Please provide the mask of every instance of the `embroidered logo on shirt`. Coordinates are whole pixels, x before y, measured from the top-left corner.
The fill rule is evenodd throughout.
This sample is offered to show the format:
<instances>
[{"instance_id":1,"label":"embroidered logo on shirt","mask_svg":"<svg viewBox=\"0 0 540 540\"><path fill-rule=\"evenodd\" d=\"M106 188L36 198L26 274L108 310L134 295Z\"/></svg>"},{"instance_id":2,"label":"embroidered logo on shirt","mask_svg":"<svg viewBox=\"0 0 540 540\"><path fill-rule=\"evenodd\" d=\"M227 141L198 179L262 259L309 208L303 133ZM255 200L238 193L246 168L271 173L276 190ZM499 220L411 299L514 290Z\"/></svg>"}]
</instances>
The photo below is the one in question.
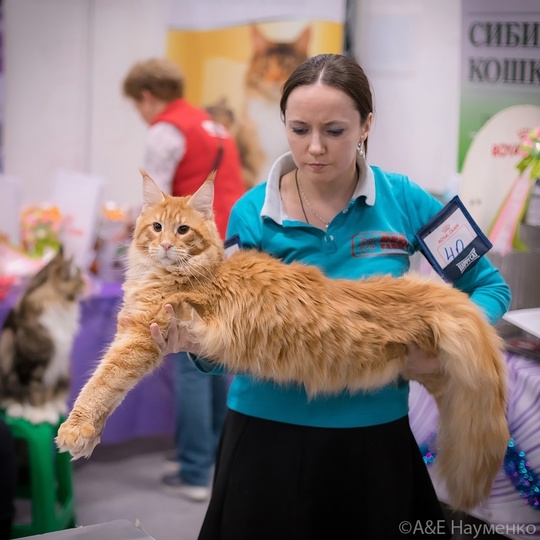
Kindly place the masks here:
<instances>
[{"instance_id":1,"label":"embroidered logo on shirt","mask_svg":"<svg viewBox=\"0 0 540 540\"><path fill-rule=\"evenodd\" d=\"M352 248L352 257L359 257L385 255L409 255L409 248L410 244L405 235L391 231L390 232L374 231L355 235L351 238Z\"/></svg>"}]
</instances>

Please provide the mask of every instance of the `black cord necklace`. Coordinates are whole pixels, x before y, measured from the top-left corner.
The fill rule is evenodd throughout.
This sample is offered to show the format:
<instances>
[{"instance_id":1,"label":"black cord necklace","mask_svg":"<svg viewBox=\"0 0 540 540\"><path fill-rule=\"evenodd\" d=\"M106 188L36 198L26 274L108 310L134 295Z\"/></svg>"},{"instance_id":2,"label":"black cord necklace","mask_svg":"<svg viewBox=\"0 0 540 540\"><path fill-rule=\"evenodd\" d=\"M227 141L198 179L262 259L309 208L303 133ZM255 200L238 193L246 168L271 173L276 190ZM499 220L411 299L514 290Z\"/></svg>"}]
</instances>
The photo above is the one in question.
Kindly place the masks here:
<instances>
[{"instance_id":1,"label":"black cord necklace","mask_svg":"<svg viewBox=\"0 0 540 540\"><path fill-rule=\"evenodd\" d=\"M295 181L298 195L302 210L305 220L307 224L310 224L304 206L303 199L301 195L299 182L298 177L298 168L296 168L295 171Z\"/></svg>"}]
</instances>

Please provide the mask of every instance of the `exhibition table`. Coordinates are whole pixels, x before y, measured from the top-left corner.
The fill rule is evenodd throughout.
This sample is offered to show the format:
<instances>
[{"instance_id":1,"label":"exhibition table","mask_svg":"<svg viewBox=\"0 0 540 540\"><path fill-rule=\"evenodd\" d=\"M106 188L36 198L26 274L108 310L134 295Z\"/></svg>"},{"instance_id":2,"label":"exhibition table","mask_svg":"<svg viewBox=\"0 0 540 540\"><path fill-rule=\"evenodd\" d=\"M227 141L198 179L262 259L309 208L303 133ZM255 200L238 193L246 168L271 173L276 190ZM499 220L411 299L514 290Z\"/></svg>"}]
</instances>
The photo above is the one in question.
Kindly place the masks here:
<instances>
[{"instance_id":1,"label":"exhibition table","mask_svg":"<svg viewBox=\"0 0 540 540\"><path fill-rule=\"evenodd\" d=\"M172 435L174 428L174 404L171 368L172 358L167 357L160 368L140 381L108 419L101 440L101 444L125 442L140 437ZM116 328L116 317L121 304L122 294L121 285L117 283L92 282L92 293L81 301L80 329L74 343L71 359L71 383L69 405L71 406L81 389L96 367L114 336ZM13 288L4 300L0 301L0 326L21 293L17 288Z\"/></svg>"}]
</instances>

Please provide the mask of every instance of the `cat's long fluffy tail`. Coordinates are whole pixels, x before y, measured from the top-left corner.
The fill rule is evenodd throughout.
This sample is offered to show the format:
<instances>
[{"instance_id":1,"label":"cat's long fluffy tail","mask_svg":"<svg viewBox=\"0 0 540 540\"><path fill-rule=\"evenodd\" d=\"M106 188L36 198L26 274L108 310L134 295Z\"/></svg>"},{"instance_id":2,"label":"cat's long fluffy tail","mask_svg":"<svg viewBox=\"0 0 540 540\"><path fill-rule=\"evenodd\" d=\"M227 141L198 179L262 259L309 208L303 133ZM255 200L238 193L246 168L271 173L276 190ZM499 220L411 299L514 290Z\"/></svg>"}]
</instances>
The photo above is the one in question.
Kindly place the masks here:
<instances>
[{"instance_id":1,"label":"cat's long fluffy tail","mask_svg":"<svg viewBox=\"0 0 540 540\"><path fill-rule=\"evenodd\" d=\"M447 327L440 339L440 358L444 376L439 381L418 379L435 397L439 411L438 454L436 460L436 472L445 482L450 503L454 508L466 511L479 504L489 496L493 482L502 465L508 442L510 437L506 417L506 372L501 338L476 310L472 309L462 318L455 316L446 323L456 327L452 329Z\"/></svg>"}]
</instances>

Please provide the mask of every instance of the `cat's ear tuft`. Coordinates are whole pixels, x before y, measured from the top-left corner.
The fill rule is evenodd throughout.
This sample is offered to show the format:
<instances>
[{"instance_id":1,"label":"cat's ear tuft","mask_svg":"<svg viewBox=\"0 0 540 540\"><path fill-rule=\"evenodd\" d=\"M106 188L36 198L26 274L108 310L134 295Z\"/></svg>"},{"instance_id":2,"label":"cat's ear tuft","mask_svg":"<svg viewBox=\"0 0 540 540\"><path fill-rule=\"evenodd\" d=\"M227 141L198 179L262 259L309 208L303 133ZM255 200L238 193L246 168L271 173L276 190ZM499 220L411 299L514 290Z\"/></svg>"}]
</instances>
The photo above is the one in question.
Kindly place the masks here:
<instances>
[{"instance_id":1,"label":"cat's ear tuft","mask_svg":"<svg viewBox=\"0 0 540 540\"><path fill-rule=\"evenodd\" d=\"M193 196L189 199L188 204L193 208L203 214L205 218L211 218L213 214L214 185L212 180L206 180Z\"/></svg>"},{"instance_id":2,"label":"cat's ear tuft","mask_svg":"<svg viewBox=\"0 0 540 540\"><path fill-rule=\"evenodd\" d=\"M143 178L143 211L146 207L158 204L164 201L165 197L163 193L149 175L143 169L139 169L141 174Z\"/></svg>"}]
</instances>

